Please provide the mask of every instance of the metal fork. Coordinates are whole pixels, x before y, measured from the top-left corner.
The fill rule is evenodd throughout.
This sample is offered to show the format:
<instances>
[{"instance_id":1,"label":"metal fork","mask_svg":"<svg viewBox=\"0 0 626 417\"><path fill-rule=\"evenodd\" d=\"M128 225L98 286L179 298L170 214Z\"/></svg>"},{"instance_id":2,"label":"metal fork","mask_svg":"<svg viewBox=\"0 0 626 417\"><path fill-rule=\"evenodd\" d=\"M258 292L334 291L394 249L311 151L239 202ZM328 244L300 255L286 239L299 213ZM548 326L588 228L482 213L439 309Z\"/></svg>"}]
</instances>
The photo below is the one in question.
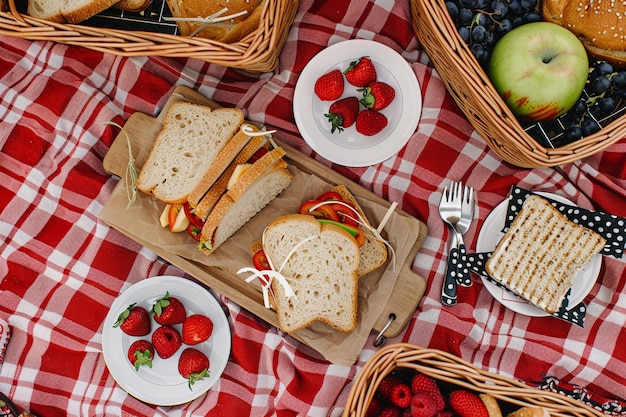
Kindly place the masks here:
<instances>
[{"instance_id":1,"label":"metal fork","mask_svg":"<svg viewBox=\"0 0 626 417\"><path fill-rule=\"evenodd\" d=\"M441 200L439 206L439 212L442 219L447 225L452 233L452 241L449 247L450 248L442 290L442 303L445 305L455 305L457 301L457 266L460 259L458 245L462 244L462 235L456 227L461 218L463 201L462 194L462 183L450 182L450 189L447 185L443 191Z\"/></svg>"},{"instance_id":2,"label":"metal fork","mask_svg":"<svg viewBox=\"0 0 626 417\"><path fill-rule=\"evenodd\" d=\"M458 244L459 254L459 263L457 267L457 273L456 280L458 284L467 287L471 286L472 283L469 269L466 264L466 248L462 237L469 229L473 220L475 207L475 194L472 187L465 186L462 199L462 207L461 216L456 225L456 227L460 233Z\"/></svg>"}]
</instances>

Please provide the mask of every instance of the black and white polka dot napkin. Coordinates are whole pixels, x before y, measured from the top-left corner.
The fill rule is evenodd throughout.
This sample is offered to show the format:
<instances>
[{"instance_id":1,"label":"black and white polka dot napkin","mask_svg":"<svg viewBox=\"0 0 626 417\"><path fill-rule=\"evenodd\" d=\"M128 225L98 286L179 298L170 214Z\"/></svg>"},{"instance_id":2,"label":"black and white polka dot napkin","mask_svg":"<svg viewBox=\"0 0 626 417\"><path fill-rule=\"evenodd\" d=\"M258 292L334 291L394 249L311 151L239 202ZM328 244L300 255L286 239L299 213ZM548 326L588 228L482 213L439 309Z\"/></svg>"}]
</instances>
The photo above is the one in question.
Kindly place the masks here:
<instances>
[{"instance_id":1,"label":"black and white polka dot napkin","mask_svg":"<svg viewBox=\"0 0 626 417\"><path fill-rule=\"evenodd\" d=\"M542 195L560 212L571 221L595 231L606 239L605 248L599 253L619 259L623 255L626 243L626 219L621 217L597 211L588 210L572 205L560 202ZM521 209L526 198L534 193L533 192L513 185L510 193L505 222L502 232L506 232ZM586 309L585 303L581 302L575 306L569 306L569 291L559 311L553 314L553 316L583 327ZM490 252L468 254L466 258L467 266L475 273L487 279L496 285L510 291L502 284L491 277L485 270L485 262L491 256Z\"/></svg>"}]
</instances>

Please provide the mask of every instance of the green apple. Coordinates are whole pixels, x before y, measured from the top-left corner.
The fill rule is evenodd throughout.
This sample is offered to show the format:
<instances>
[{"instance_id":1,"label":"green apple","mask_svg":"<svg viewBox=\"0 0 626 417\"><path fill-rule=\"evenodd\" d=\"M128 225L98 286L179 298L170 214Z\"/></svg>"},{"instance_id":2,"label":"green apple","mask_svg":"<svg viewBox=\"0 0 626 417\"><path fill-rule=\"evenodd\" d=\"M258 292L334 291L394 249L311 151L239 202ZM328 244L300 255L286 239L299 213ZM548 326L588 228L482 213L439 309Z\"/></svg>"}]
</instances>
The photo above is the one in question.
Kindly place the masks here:
<instances>
[{"instance_id":1,"label":"green apple","mask_svg":"<svg viewBox=\"0 0 626 417\"><path fill-rule=\"evenodd\" d=\"M577 101L585 85L589 68L588 58L584 46L572 32L557 24L546 22L535 22L522 25L512 30L501 38L494 47L488 67L488 75L495 88L517 118L529 121L543 121L555 118L569 110Z\"/></svg>"}]
</instances>

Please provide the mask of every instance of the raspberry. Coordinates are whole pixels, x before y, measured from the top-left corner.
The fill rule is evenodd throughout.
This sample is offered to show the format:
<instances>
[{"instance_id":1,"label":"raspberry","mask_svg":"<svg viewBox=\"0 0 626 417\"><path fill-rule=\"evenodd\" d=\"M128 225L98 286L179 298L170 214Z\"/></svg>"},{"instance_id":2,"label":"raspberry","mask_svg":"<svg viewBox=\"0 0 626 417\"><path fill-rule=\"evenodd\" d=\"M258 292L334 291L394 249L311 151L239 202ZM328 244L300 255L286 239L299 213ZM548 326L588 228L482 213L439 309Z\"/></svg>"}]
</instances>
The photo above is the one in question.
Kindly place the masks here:
<instances>
[{"instance_id":1,"label":"raspberry","mask_svg":"<svg viewBox=\"0 0 626 417\"><path fill-rule=\"evenodd\" d=\"M390 401L396 406L403 409L409 407L411 402L411 388L406 384L400 383L392 387Z\"/></svg>"},{"instance_id":2,"label":"raspberry","mask_svg":"<svg viewBox=\"0 0 626 417\"><path fill-rule=\"evenodd\" d=\"M440 390L435 380L423 374L418 374L413 377L411 384L411 389L414 394L422 393L426 393L430 395L436 402L437 406L437 412L443 409L445 405L445 402Z\"/></svg>"},{"instance_id":3,"label":"raspberry","mask_svg":"<svg viewBox=\"0 0 626 417\"><path fill-rule=\"evenodd\" d=\"M410 410L413 417L432 417L438 412L436 400L430 395L426 393L418 393L413 396L411 400Z\"/></svg>"},{"instance_id":4,"label":"raspberry","mask_svg":"<svg viewBox=\"0 0 626 417\"><path fill-rule=\"evenodd\" d=\"M385 407L379 415L379 417L400 417L400 413L398 409L394 407Z\"/></svg>"},{"instance_id":5,"label":"raspberry","mask_svg":"<svg viewBox=\"0 0 626 417\"><path fill-rule=\"evenodd\" d=\"M448 409L445 409L440 411L433 417L455 417L455 416L454 412Z\"/></svg>"},{"instance_id":6,"label":"raspberry","mask_svg":"<svg viewBox=\"0 0 626 417\"><path fill-rule=\"evenodd\" d=\"M384 399L389 400L391 399L391 393L393 388L397 385L401 383L400 379L394 375L386 375L378 386L378 391Z\"/></svg>"},{"instance_id":7,"label":"raspberry","mask_svg":"<svg viewBox=\"0 0 626 417\"><path fill-rule=\"evenodd\" d=\"M365 417L375 417L377 416L381 413L382 409L382 404L381 402L378 398L374 397L370 402L366 412Z\"/></svg>"}]
</instances>

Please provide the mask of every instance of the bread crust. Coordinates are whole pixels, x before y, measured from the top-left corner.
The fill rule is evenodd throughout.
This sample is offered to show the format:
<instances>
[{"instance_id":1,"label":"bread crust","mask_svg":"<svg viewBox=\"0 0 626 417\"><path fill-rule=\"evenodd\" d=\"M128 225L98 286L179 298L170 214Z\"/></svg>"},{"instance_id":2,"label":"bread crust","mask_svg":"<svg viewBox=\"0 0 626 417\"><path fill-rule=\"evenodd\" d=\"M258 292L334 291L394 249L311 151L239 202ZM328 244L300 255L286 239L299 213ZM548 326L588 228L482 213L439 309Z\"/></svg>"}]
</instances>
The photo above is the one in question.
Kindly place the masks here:
<instances>
[{"instance_id":1,"label":"bread crust","mask_svg":"<svg viewBox=\"0 0 626 417\"><path fill-rule=\"evenodd\" d=\"M590 55L601 60L606 60L619 67L626 67L626 22L624 16L626 12L626 3L620 0L542 0L541 5L542 17L546 21L558 24L568 29L580 39Z\"/></svg>"},{"instance_id":2,"label":"bread crust","mask_svg":"<svg viewBox=\"0 0 626 417\"><path fill-rule=\"evenodd\" d=\"M148 8L151 4L153 0L119 0L114 6L115 8L131 12L140 12Z\"/></svg>"}]
</instances>

